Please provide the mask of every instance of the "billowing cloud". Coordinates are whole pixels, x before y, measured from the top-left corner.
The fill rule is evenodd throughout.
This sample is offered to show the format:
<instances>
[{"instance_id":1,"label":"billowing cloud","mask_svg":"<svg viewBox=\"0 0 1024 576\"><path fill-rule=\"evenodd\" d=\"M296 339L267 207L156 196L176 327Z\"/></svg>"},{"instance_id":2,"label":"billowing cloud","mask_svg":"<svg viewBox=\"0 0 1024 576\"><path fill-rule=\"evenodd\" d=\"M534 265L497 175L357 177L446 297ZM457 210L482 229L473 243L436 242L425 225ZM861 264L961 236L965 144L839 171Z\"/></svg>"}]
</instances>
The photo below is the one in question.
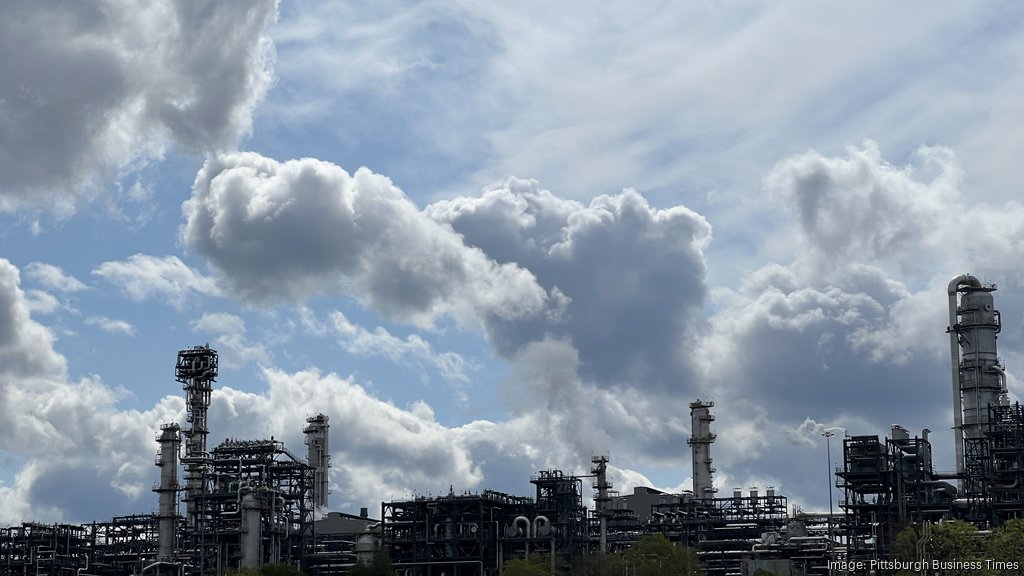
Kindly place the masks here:
<instances>
[{"instance_id":1,"label":"billowing cloud","mask_svg":"<svg viewBox=\"0 0 1024 576\"><path fill-rule=\"evenodd\" d=\"M559 300L548 315L522 318L487 318L488 335L498 352L511 358L529 344L551 336L568 339L579 354L581 377L590 382L637 385L642 388L666 390L690 379L689 358L681 352L702 326L706 291L703 250L711 238L711 227L704 218L681 205L663 209L653 208L641 194L633 190L595 197L588 205L558 197L532 181L513 179L491 188L478 197L463 197L434 203L425 210L435 220L443 222L495 260L519 264L534 273L541 285Z\"/></svg>"},{"instance_id":2,"label":"billowing cloud","mask_svg":"<svg viewBox=\"0 0 1024 576\"><path fill-rule=\"evenodd\" d=\"M11 211L26 207L70 212L81 198L95 195L116 173L163 154L169 145L192 153L228 148L250 131L252 111L271 84L272 45L262 33L276 17L276 1L267 0L241 5L196 3L188 1L137 3L113 0L98 3L54 5L18 0L5 6L5 17L0 24L0 52L11 55L0 63L0 149L0 211Z\"/></svg>"},{"instance_id":3,"label":"billowing cloud","mask_svg":"<svg viewBox=\"0 0 1024 576\"><path fill-rule=\"evenodd\" d=\"M19 271L6 260L0 260L0 355L0 452L23 462L12 485L0 485L0 492L11 497L0 500L0 523L72 513L83 519L85 510L102 518L105 508L116 509L120 502L134 499L150 484L149 455L152 451L152 423L175 412L175 401L162 402L146 413L115 410L117 394L94 377L68 382L65 358L53 350L54 339L50 331L30 318L26 298L19 286ZM72 469L78 477L99 479L70 487L64 480ZM61 495L78 501L65 509Z\"/></svg>"},{"instance_id":4,"label":"billowing cloud","mask_svg":"<svg viewBox=\"0 0 1024 576\"><path fill-rule=\"evenodd\" d=\"M336 165L312 159L279 162L251 153L221 155L207 161L196 178L192 197L182 206L186 221L181 233L184 243L216 267L231 292L246 301L265 302L282 298L298 301L323 293L349 293L388 317L427 326L440 314L451 313L464 320L484 313L507 319L537 314L545 309L547 296L530 272L511 263L497 264L480 250L465 246L457 235L423 215L389 179L363 168L351 175Z\"/></svg>"},{"instance_id":5,"label":"billowing cloud","mask_svg":"<svg viewBox=\"0 0 1024 576\"><path fill-rule=\"evenodd\" d=\"M813 151L781 161L765 179L766 195L792 215L792 260L785 264L767 264L748 272L737 289L717 288L712 293L712 327L698 349L706 392L721 399L719 423L729 422L729 433L749 454L763 436L773 421L793 429L775 437L790 438L789 452L816 440L817 428L841 426L853 434L887 434L890 423L900 423L912 430L944 430L951 424L946 287L949 279L967 271L1001 286L994 296L1003 316L1021 322L1022 274L1013 264L1024 247L1024 207L1014 202L994 205L969 200L957 160L949 149L923 147L905 167L885 162L876 143L867 142L834 158ZM999 340L1003 355L1014 357L1024 341L1024 327L1007 326ZM952 434L932 435L938 466L952 469ZM771 469L774 456L732 467L733 474ZM737 423L754 421L748 399L765 415L764 422L745 432ZM734 459L740 445L724 451L725 459ZM875 399L869 412L863 410L865 399Z\"/></svg>"},{"instance_id":6,"label":"billowing cloud","mask_svg":"<svg viewBox=\"0 0 1024 576\"><path fill-rule=\"evenodd\" d=\"M115 285L132 299L138 301L148 298L159 298L181 308L189 297L197 295L219 295L221 291L214 280L192 269L176 256L158 257L142 254L136 254L123 261L109 261L101 264L91 273Z\"/></svg>"}]
</instances>

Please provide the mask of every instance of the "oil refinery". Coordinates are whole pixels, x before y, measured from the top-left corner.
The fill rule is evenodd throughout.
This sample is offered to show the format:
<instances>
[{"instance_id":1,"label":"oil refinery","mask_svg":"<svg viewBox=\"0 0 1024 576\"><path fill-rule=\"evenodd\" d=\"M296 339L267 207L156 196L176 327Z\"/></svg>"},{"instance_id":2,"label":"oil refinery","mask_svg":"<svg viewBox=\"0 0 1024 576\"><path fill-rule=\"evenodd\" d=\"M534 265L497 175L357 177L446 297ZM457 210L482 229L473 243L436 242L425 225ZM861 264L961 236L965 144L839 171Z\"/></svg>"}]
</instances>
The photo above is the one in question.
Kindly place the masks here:
<instances>
[{"instance_id":1,"label":"oil refinery","mask_svg":"<svg viewBox=\"0 0 1024 576\"><path fill-rule=\"evenodd\" d=\"M1002 322L994 303L995 287L963 274L948 283L948 311L955 471L935 470L930 429L914 434L895 423L886 435L846 435L842 442L842 461L831 480L843 494L838 510L809 514L790 507L789 499L772 487L735 488L727 495L715 487L713 401L690 402L692 489L676 494L640 487L621 495L608 479L609 456L593 455L589 474L567 474L557 469L541 470L530 478L534 494L515 495L489 490L381 502L379 510L362 509L358 515L329 511L330 415L311 415L303 425L306 453L300 457L275 439L228 439L210 449L207 414L218 373L218 352L204 345L178 352L174 375L186 394L186 422L161 424L156 435L156 512L79 524L24 523L0 529L0 576L110 576L158 574L200 576L272 564L291 565L312 576L342 576L356 564L384 553L401 576L501 575L505 561L542 553L566 561L623 550L652 533L695 549L707 575L752 575L760 569L779 574L828 574L837 566L865 566L869 561L888 560L897 534L907 526L962 519L985 531L1024 514L1024 409L1008 397L1005 370L995 346Z\"/></svg>"}]
</instances>

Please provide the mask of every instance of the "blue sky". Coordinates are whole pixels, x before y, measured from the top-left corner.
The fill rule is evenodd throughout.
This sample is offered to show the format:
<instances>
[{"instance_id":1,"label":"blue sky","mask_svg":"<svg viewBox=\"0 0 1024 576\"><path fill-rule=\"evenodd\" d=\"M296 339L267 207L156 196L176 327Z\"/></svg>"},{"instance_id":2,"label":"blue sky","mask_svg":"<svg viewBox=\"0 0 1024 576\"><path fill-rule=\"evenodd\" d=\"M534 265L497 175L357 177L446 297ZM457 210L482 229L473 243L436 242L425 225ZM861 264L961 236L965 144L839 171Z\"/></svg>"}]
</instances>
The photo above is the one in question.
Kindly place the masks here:
<instances>
[{"instance_id":1,"label":"blue sky","mask_svg":"<svg viewBox=\"0 0 1024 576\"><path fill-rule=\"evenodd\" d=\"M824 429L841 426L853 434L885 434L892 423L933 431L939 468L953 469L945 294L948 279L967 271L1000 286L995 296L1005 324L999 342L1014 399L1022 392L1015 370L1024 355L1024 225L1017 168L1022 152L1022 10L1016 3L959 3L939 11L927 3L647 3L478 5L460 2L382 2L133 3L111 0L86 7L15 2L0 35L0 175L0 523L41 520L85 521L153 509L153 437L162 421L183 421L183 396L171 373L177 350L208 342L222 354L209 438L276 436L298 449L304 417L323 411L332 418L332 509L349 511L413 493L491 489L527 494L529 474L548 467L585 472L592 453L609 453L616 487L690 488L688 402L715 399L717 488L773 485L805 509L826 509Z\"/></svg>"}]
</instances>

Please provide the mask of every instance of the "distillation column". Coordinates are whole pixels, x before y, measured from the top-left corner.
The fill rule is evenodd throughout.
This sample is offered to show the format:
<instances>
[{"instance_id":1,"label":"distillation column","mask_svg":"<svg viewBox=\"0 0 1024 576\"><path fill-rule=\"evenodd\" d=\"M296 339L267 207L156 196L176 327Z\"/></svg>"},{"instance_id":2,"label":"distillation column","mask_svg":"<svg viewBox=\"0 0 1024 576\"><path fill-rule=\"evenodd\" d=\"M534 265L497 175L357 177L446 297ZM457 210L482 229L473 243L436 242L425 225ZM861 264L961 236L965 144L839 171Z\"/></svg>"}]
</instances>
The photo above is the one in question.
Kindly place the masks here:
<instances>
[{"instance_id":1,"label":"distillation column","mask_svg":"<svg viewBox=\"0 0 1024 576\"><path fill-rule=\"evenodd\" d=\"M607 550L607 527L608 517L611 513L611 497L609 492L613 485L607 479L607 471L608 457L603 455L592 456L592 468L591 473L595 476L596 480L593 486L598 492L594 499L595 505L595 511L600 521L599 536L600 550L601 554L605 554Z\"/></svg>"},{"instance_id":2,"label":"distillation column","mask_svg":"<svg viewBox=\"0 0 1024 576\"><path fill-rule=\"evenodd\" d=\"M253 489L243 489L243 494L241 500L241 556L240 569L252 569L259 568L262 564L262 556L261 545L262 535L261 531L262 525L261 521L263 505Z\"/></svg>"},{"instance_id":3,"label":"distillation column","mask_svg":"<svg viewBox=\"0 0 1024 576\"><path fill-rule=\"evenodd\" d=\"M185 465L187 525L191 528L196 528L197 504L196 499L203 491L203 475L209 460L207 449L207 437L209 433L207 418L207 414L211 399L212 385L218 374L218 353L207 345L179 351L175 371L177 381L183 384L183 388L186 392L187 421L190 427L183 432L187 440L185 455L181 462Z\"/></svg>"},{"instance_id":4,"label":"distillation column","mask_svg":"<svg viewBox=\"0 0 1024 576\"><path fill-rule=\"evenodd\" d=\"M159 494L158 529L158 550L157 559L161 561L172 561L174 553L175 536L177 513L177 494L179 487L177 476L178 466L178 453L181 441L179 424L175 423L161 425L161 433L157 438L160 448L155 464L160 468L160 482L153 490Z\"/></svg>"},{"instance_id":5,"label":"distillation column","mask_svg":"<svg viewBox=\"0 0 1024 576\"><path fill-rule=\"evenodd\" d=\"M698 400L690 403L691 415L691 438L686 442L692 447L692 454L693 488L694 498L703 500L713 498L715 491L713 487L713 475L714 469L710 451L710 447L716 437L710 430L711 423L715 418L709 411L715 404L710 401L706 402Z\"/></svg>"},{"instance_id":6,"label":"distillation column","mask_svg":"<svg viewBox=\"0 0 1024 576\"><path fill-rule=\"evenodd\" d=\"M306 419L307 425L303 430L307 447L307 464L314 469L313 498L314 509L320 511L328 506L329 480L328 469L330 465L329 436L329 418L322 413Z\"/></svg>"},{"instance_id":7,"label":"distillation column","mask_svg":"<svg viewBox=\"0 0 1024 576\"><path fill-rule=\"evenodd\" d=\"M962 275L952 280L949 285L949 302L951 363L956 460L957 472L962 478L971 466L970 456L965 457L965 444L984 437L989 418L989 405L997 405L1006 393L1002 367L997 356L996 339L1001 328L1000 313L994 309L992 292L996 290L995 285L982 285L974 276Z\"/></svg>"}]
</instances>

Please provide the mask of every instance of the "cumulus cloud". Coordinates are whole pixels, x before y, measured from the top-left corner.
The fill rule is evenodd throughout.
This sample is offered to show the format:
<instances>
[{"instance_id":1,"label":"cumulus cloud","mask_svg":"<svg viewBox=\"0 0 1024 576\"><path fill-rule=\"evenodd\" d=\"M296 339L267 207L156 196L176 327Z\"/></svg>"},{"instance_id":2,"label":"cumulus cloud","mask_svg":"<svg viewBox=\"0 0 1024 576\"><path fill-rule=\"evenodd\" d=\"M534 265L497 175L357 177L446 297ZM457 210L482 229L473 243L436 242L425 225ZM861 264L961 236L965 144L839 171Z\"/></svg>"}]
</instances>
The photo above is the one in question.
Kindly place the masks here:
<instances>
[{"instance_id":1,"label":"cumulus cloud","mask_svg":"<svg viewBox=\"0 0 1024 576\"><path fill-rule=\"evenodd\" d=\"M597 196L587 204L558 197L532 181L512 179L486 190L482 196L440 201L420 211L387 179L361 168L353 176L333 164L309 159L281 163L253 154L231 154L209 160L197 177L192 196L184 205L183 243L209 260L228 292L252 303L282 298L300 302L318 294L346 292L393 320L425 326L444 313L481 322L491 346L514 365L517 376L505 389L514 416L566 437L552 460L569 458L584 465L595 444L620 448L619 438L645 438L635 449L643 457L665 463L682 455L686 424L678 415L698 389L690 355L685 352L705 321L704 251L712 232L706 220L684 207L655 208L636 190ZM450 378L466 378L462 356L439 354L420 337L399 338L385 329L366 330L335 310L326 328L305 312L299 319L315 333L333 332L349 352L383 354L394 360L407 357L433 366ZM650 393L678 392L674 400L653 403ZM519 406L523 398L533 398L532 405ZM512 388L532 388L526 395Z\"/></svg>"},{"instance_id":2,"label":"cumulus cloud","mask_svg":"<svg viewBox=\"0 0 1024 576\"><path fill-rule=\"evenodd\" d=\"M218 3L207 6L185 0L142 4L113 0L92 4L52 5L20 0L5 6L5 17L0 24L0 52L11 55L0 63L0 144L0 212L32 207L70 212L81 198L94 196L116 173L162 155L169 145L192 153L228 148L251 130L251 113L271 84L272 43L262 34L276 16L275 0L233 5Z\"/></svg>"},{"instance_id":3,"label":"cumulus cloud","mask_svg":"<svg viewBox=\"0 0 1024 576\"><path fill-rule=\"evenodd\" d=\"M157 257L143 254L136 254L123 261L109 261L101 264L91 273L112 283L132 299L138 301L148 298L160 298L179 308L183 306L188 298L198 295L219 295L221 292L214 280L192 269L176 256Z\"/></svg>"},{"instance_id":4,"label":"cumulus cloud","mask_svg":"<svg viewBox=\"0 0 1024 576\"><path fill-rule=\"evenodd\" d=\"M0 523L37 519L51 519L69 515L85 520L89 512L100 518L107 513L104 508L117 509L126 498L135 498L149 483L149 456L152 451L152 423L175 412L183 403L175 401L161 402L145 413L116 410L117 394L94 377L69 383L65 359L53 349L54 337L48 329L30 318L28 302L20 287L20 272L6 260L0 260L0 397L0 453L11 455L23 463L10 486L0 483L0 493L10 497L0 498ZM72 469L76 477L99 479L69 486L65 480Z\"/></svg>"},{"instance_id":5,"label":"cumulus cloud","mask_svg":"<svg viewBox=\"0 0 1024 576\"><path fill-rule=\"evenodd\" d=\"M295 160L282 163L251 153L221 155L207 161L197 176L191 198L182 205L186 221L181 233L184 243L216 267L231 292L246 301L265 302L280 298L300 301L316 294L343 293L355 295L389 318L428 326L438 315L451 313L464 320L486 313L503 319L539 314L545 308L547 295L529 271L510 263L497 264L478 249L465 246L457 235L423 215L389 179L363 168L351 175L336 165L312 159Z\"/></svg>"},{"instance_id":6,"label":"cumulus cloud","mask_svg":"<svg viewBox=\"0 0 1024 576\"><path fill-rule=\"evenodd\" d=\"M638 191L626 190L618 194L596 196L588 205L558 197L534 181L511 179L486 190L480 197L462 197L434 203L425 210L432 218L447 225L498 262L513 262L533 272L542 286L555 296L550 315L510 319L487 316L486 323L492 345L505 357L513 357L526 346L549 335L568 340L579 353L580 372L584 380L606 384L630 383L640 387L664 390L690 379L689 357L681 353L702 325L706 292L703 250L711 239L711 227L704 218L683 206L655 209Z\"/></svg>"},{"instance_id":7,"label":"cumulus cloud","mask_svg":"<svg viewBox=\"0 0 1024 576\"><path fill-rule=\"evenodd\" d=\"M833 158L812 151L783 160L764 179L765 192L792 216L793 243L789 262L766 264L747 273L739 287L712 290L713 323L699 350L706 390L721 399L719 422L729 422L732 436L739 420L759 422L742 400L754 401L765 418L755 428L738 434L740 441L758 446L757 437L781 423L775 437L788 438L791 451L818 441L813 435L824 421L857 434L887 434L890 423L900 423L912 430L944 428L950 420L946 285L952 277L968 271L985 280L1000 280L1000 290L994 295L1004 318L1021 318L1020 297L1024 292L1019 269L1004 265L1018 260L1024 241L1024 208L1015 202L994 206L969 200L957 158L946 148L921 148L906 166L887 163L875 142L867 142ZM937 464L951 469L952 435L934 434ZM1024 341L1024 332L1008 326L1000 338L1000 350L1013 356ZM879 399L867 413L860 409L866 398ZM753 463L732 467L732 473L754 470ZM725 458L734 458L738 446L726 449Z\"/></svg>"}]
</instances>

